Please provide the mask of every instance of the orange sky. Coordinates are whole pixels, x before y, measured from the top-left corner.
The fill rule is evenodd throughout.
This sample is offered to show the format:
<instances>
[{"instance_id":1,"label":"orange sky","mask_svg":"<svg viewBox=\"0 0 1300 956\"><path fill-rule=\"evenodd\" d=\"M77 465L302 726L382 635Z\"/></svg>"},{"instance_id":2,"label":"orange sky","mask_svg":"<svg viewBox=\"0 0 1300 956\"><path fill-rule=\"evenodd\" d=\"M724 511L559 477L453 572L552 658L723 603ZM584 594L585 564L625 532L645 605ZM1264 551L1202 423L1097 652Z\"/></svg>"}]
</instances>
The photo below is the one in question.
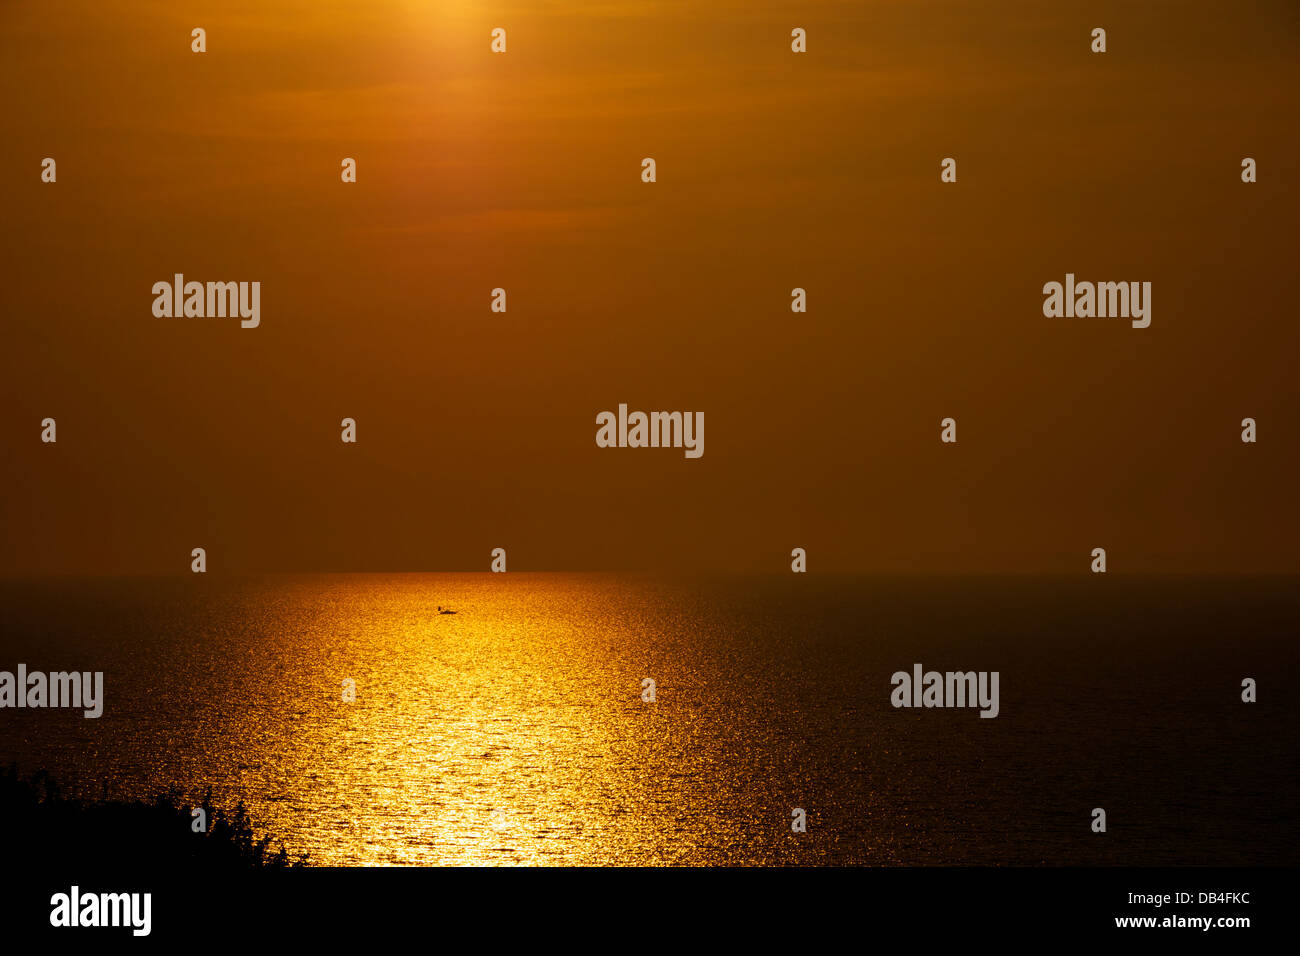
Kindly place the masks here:
<instances>
[{"instance_id":1,"label":"orange sky","mask_svg":"<svg viewBox=\"0 0 1300 956\"><path fill-rule=\"evenodd\" d=\"M0 10L5 343L0 432L5 478L0 572L186 572L192 547L206 547L210 571L486 569L492 547L506 547L512 570L642 568L788 569L791 547L808 548L810 571L1085 571L1092 547L1107 547L1111 572L1300 570L1294 232L1300 205L1300 11L1287 3L578 2L160 2L6 3ZM595 414L618 406L706 413L706 454L595 447ZM1153 323L1043 317L1041 286L1069 272L1082 279L1152 281ZM261 327L217 319L154 318L150 287L180 271L193 280L260 280ZM958 419L958 445L938 442L942 417ZM339 442L342 417L358 420L358 445ZM358 184L339 182L342 157L358 159ZM1109 53L1089 52L1092 27L1107 28ZM1259 161L1259 183L1239 182L1243 156ZM940 184L939 161L957 158L958 183ZM1244 416L1259 420L1258 444L1238 440ZM58 445L40 443L43 417L58 419ZM789 312L794 286L808 289L808 314ZM489 312L490 289L507 289L509 312ZM488 51L494 26L508 29L508 53ZM794 26L808 30L808 54L789 52ZM207 29L208 53L190 53L192 27ZM58 183L39 182L43 157L58 160ZM640 182L642 157L657 159L658 183Z\"/></svg>"}]
</instances>

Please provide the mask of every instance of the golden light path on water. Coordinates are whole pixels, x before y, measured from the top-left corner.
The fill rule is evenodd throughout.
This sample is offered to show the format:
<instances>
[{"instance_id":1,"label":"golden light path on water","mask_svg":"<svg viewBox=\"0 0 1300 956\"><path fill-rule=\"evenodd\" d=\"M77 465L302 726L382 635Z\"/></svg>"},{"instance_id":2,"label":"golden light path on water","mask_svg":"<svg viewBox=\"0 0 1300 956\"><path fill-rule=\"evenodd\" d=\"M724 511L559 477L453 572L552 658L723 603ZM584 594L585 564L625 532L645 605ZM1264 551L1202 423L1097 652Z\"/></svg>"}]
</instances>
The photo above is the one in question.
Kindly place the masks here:
<instances>
[{"instance_id":1,"label":"golden light path on water","mask_svg":"<svg viewBox=\"0 0 1300 956\"><path fill-rule=\"evenodd\" d=\"M224 767L234 783L268 795L257 822L309 853L313 862L339 864L705 862L719 845L750 843L758 809L747 801L744 780L727 778L745 765L745 750L763 742L754 738L721 762L712 708L699 707L696 650L683 636L709 624L650 585L629 606L627 585L574 584L562 576L437 576L342 577L279 582L261 625L276 639L247 646L257 661L243 690L248 706L226 714ZM646 676L657 681L656 703L641 699ZM343 680L356 683L356 702L343 701ZM769 808L771 828L789 809Z\"/></svg>"}]
</instances>

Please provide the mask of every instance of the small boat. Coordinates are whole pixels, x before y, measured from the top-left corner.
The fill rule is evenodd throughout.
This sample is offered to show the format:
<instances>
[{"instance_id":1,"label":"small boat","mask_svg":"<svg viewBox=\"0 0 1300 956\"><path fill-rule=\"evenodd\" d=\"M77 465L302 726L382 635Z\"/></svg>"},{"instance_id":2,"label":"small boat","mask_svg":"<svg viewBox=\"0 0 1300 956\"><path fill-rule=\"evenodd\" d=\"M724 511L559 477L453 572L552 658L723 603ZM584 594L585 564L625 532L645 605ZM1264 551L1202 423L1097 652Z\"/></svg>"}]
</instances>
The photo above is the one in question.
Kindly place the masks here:
<instances>
[{"instance_id":1,"label":"small boat","mask_svg":"<svg viewBox=\"0 0 1300 956\"><path fill-rule=\"evenodd\" d=\"M452 614L456 614L457 612L453 610L447 609L442 608L442 606L438 606L438 613L443 615Z\"/></svg>"}]
</instances>

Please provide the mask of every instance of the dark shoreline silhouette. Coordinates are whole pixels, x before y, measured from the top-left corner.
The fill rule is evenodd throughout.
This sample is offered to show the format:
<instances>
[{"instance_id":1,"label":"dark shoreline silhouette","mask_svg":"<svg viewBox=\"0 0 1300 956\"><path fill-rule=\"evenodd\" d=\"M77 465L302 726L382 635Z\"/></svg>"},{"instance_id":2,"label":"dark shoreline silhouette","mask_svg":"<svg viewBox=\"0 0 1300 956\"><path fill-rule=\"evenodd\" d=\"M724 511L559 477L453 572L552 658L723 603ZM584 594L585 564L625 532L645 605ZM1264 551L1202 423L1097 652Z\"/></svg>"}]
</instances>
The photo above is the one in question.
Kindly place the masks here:
<instances>
[{"instance_id":1,"label":"dark shoreline silhouette","mask_svg":"<svg viewBox=\"0 0 1300 956\"><path fill-rule=\"evenodd\" d=\"M13 762L0 776L0 827L8 849L19 859L56 860L93 862L119 860L161 868L281 869L308 865L306 855L291 860L282 844L277 852L271 852L272 836L257 839L243 800L230 813L212 804L210 789L196 807L206 814L207 832L193 832L193 806L182 802L179 789L158 795L153 801L86 800L65 796L57 782L44 769L22 778Z\"/></svg>"}]
</instances>

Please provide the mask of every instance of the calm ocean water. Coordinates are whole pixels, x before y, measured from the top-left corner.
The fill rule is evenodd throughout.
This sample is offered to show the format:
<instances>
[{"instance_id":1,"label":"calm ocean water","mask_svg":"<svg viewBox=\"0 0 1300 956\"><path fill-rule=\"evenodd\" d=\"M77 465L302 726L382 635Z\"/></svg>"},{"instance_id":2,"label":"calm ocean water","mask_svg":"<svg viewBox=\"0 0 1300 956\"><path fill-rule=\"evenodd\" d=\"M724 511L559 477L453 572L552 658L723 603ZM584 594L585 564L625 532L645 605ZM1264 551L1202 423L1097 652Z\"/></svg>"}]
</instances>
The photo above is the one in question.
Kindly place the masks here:
<instances>
[{"instance_id":1,"label":"calm ocean water","mask_svg":"<svg viewBox=\"0 0 1300 956\"><path fill-rule=\"evenodd\" d=\"M514 573L422 574L10 581L1 584L0 670L104 670L107 708L99 721L72 711L0 710L0 759L27 772L43 768L84 794L148 798L175 785L195 799L210 785L217 801L246 800L257 827L318 864L1243 864L1300 862L1296 628L1300 585L1298 579L1080 578L672 578ZM1000 671L1000 717L980 720L976 709L893 709L890 674L919 662L927 669ZM1240 702L1243 677L1259 681L1259 703ZM1108 810L1108 833L1089 831L1094 806ZM794 807L807 810L808 833L790 832ZM645 676L657 681L657 702L640 700ZM345 678L357 681L356 703L341 701Z\"/></svg>"}]
</instances>

